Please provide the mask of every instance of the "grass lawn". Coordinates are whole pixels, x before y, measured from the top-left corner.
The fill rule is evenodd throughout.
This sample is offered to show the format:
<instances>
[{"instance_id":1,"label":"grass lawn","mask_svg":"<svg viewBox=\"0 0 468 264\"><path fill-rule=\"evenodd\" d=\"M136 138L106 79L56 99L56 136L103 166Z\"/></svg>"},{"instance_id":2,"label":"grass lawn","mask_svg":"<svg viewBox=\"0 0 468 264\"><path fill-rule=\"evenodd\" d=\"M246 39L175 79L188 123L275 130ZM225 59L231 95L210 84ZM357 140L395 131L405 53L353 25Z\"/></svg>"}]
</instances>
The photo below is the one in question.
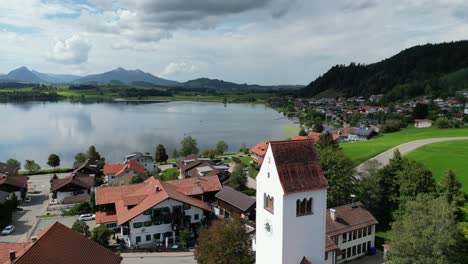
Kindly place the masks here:
<instances>
[{"instance_id":1,"label":"grass lawn","mask_svg":"<svg viewBox=\"0 0 468 264\"><path fill-rule=\"evenodd\" d=\"M298 135L300 128L298 124L286 124L288 125L284 125L283 128L285 138L291 138L293 136Z\"/></svg>"},{"instance_id":2,"label":"grass lawn","mask_svg":"<svg viewBox=\"0 0 468 264\"><path fill-rule=\"evenodd\" d=\"M164 171L163 171L161 176L159 176L160 179L165 181L168 180L173 180L177 179L177 178L179 174L178 168L170 168Z\"/></svg>"},{"instance_id":3,"label":"grass lawn","mask_svg":"<svg viewBox=\"0 0 468 264\"><path fill-rule=\"evenodd\" d=\"M428 128L419 128L410 127L394 133L385 134L369 141L357 142L350 142L342 143L341 146L346 155L353 160L353 162L357 165L393 147L411 141L428 138L449 137L453 137L468 136L468 128L458 129L439 129L434 127Z\"/></svg>"},{"instance_id":4,"label":"grass lawn","mask_svg":"<svg viewBox=\"0 0 468 264\"><path fill-rule=\"evenodd\" d=\"M452 141L435 143L423 146L405 155L410 158L424 163L433 173L433 177L438 181L445 175L448 169L452 169L461 183L465 192L468 193L468 141Z\"/></svg>"}]
</instances>

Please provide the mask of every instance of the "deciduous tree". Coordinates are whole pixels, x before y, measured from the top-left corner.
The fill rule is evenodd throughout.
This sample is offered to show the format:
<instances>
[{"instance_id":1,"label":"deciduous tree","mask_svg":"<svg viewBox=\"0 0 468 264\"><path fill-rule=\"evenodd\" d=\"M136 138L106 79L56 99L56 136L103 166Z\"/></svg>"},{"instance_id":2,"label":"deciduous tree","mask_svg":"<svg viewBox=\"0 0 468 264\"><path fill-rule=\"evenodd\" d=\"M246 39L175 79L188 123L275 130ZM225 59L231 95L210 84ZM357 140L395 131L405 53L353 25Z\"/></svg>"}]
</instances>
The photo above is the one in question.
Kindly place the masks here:
<instances>
[{"instance_id":1,"label":"deciduous tree","mask_svg":"<svg viewBox=\"0 0 468 264\"><path fill-rule=\"evenodd\" d=\"M21 168L21 164L18 160L10 158L11 159L8 159L6 163L9 165L14 167L18 169L19 171Z\"/></svg>"},{"instance_id":2,"label":"deciduous tree","mask_svg":"<svg viewBox=\"0 0 468 264\"><path fill-rule=\"evenodd\" d=\"M467 249L462 246L466 246L458 224L455 220L453 207L450 206L443 197L435 198L431 195L425 194L421 194L412 201L408 201L405 205L406 209L401 214L397 214L396 221L392 224L390 249L386 257L386 262L393 263L445 263L449 264L454 263L466 263L461 254Z\"/></svg>"},{"instance_id":3,"label":"deciduous tree","mask_svg":"<svg viewBox=\"0 0 468 264\"><path fill-rule=\"evenodd\" d=\"M180 154L183 156L187 156L191 154L196 154L200 151L199 150L197 147L197 143L195 139L190 136L186 136L181 142L181 147Z\"/></svg>"},{"instance_id":4,"label":"deciduous tree","mask_svg":"<svg viewBox=\"0 0 468 264\"><path fill-rule=\"evenodd\" d=\"M75 162L85 162L87 159L87 157L85 153L81 152L80 152L76 154L75 157Z\"/></svg>"},{"instance_id":5,"label":"deciduous tree","mask_svg":"<svg viewBox=\"0 0 468 264\"><path fill-rule=\"evenodd\" d=\"M92 232L91 239L102 245L106 246L109 244L109 240L113 232L109 229L104 226L104 225L100 225L95 228L94 228Z\"/></svg>"},{"instance_id":6,"label":"deciduous tree","mask_svg":"<svg viewBox=\"0 0 468 264\"><path fill-rule=\"evenodd\" d=\"M24 167L26 170L31 172L33 171L37 171L41 169L41 167L33 160L26 160Z\"/></svg>"},{"instance_id":7,"label":"deciduous tree","mask_svg":"<svg viewBox=\"0 0 468 264\"><path fill-rule=\"evenodd\" d=\"M215 149L218 155L220 155L227 151L228 149L228 144L224 141L219 141L216 145Z\"/></svg>"},{"instance_id":8,"label":"deciduous tree","mask_svg":"<svg viewBox=\"0 0 468 264\"><path fill-rule=\"evenodd\" d=\"M230 179L231 186L238 189L245 189L247 182L247 177L244 172L243 167L242 165L238 164L236 164L231 174Z\"/></svg>"},{"instance_id":9,"label":"deciduous tree","mask_svg":"<svg viewBox=\"0 0 468 264\"><path fill-rule=\"evenodd\" d=\"M195 258L199 264L251 264L255 263L255 257L251 247L251 238L247 233L243 224L239 218L233 218L232 220L222 221L216 221L207 229L202 229L199 236L195 250Z\"/></svg>"},{"instance_id":10,"label":"deciduous tree","mask_svg":"<svg viewBox=\"0 0 468 264\"><path fill-rule=\"evenodd\" d=\"M60 157L56 154L50 154L48 158L48 160L47 164L52 167L55 168L59 166L60 166Z\"/></svg>"},{"instance_id":11,"label":"deciduous tree","mask_svg":"<svg viewBox=\"0 0 468 264\"><path fill-rule=\"evenodd\" d=\"M87 237L91 236L91 232L89 227L84 221L80 220L76 220L73 225L71 229Z\"/></svg>"}]
</instances>

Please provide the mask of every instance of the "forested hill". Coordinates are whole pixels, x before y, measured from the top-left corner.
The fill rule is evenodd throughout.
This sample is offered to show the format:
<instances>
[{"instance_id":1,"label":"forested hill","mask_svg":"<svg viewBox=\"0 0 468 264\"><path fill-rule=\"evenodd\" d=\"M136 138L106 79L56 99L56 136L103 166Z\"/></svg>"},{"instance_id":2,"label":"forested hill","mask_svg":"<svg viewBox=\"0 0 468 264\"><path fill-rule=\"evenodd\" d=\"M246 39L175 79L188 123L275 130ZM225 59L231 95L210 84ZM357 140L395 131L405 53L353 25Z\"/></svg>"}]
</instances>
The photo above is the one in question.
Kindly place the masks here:
<instances>
[{"instance_id":1,"label":"forested hill","mask_svg":"<svg viewBox=\"0 0 468 264\"><path fill-rule=\"evenodd\" d=\"M348 65L335 65L327 72L299 91L300 96L330 97L339 96L368 96L374 94L385 94L388 100L410 98L421 95L448 96L454 95L456 91L468 88L468 41L457 41L448 43L420 45L404 50L396 55L382 61L368 65L352 63Z\"/></svg>"}]
</instances>

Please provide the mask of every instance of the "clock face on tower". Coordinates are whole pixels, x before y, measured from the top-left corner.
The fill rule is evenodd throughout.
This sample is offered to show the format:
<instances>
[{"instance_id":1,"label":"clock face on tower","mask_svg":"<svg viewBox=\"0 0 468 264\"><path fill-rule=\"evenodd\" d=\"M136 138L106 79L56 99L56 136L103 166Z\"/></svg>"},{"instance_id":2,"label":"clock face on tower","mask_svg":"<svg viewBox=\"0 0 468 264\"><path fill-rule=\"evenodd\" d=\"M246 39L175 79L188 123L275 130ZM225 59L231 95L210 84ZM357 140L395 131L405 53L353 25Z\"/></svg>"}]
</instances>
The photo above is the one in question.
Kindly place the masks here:
<instances>
[{"instance_id":1,"label":"clock face on tower","mask_svg":"<svg viewBox=\"0 0 468 264\"><path fill-rule=\"evenodd\" d=\"M273 227L271 223L267 220L266 219L265 225L264 227L267 234L271 235L273 231Z\"/></svg>"}]
</instances>

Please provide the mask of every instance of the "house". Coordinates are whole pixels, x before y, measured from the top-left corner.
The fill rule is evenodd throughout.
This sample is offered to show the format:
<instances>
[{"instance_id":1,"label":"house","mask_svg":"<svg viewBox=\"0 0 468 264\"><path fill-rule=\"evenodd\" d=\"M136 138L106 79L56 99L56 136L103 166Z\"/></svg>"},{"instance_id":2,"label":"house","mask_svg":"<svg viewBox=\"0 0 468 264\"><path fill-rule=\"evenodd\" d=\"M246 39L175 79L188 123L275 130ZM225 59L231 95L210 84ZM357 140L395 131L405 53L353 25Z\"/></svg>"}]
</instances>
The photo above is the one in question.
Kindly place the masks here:
<instances>
[{"instance_id":1,"label":"house","mask_svg":"<svg viewBox=\"0 0 468 264\"><path fill-rule=\"evenodd\" d=\"M26 197L27 191L27 184L28 178L27 176L17 175L14 176L0 173L0 191L6 192L10 194L10 196L14 193L18 200L22 200Z\"/></svg>"},{"instance_id":2,"label":"house","mask_svg":"<svg viewBox=\"0 0 468 264\"><path fill-rule=\"evenodd\" d=\"M106 164L103 169L105 180L108 185L116 185L129 184L133 176L139 176L146 180L146 175L144 166L137 162L132 160L129 160L122 164Z\"/></svg>"},{"instance_id":3,"label":"house","mask_svg":"<svg viewBox=\"0 0 468 264\"><path fill-rule=\"evenodd\" d=\"M418 128L424 128L431 127L433 121L429 119L415 119L415 127Z\"/></svg>"},{"instance_id":4,"label":"house","mask_svg":"<svg viewBox=\"0 0 468 264\"><path fill-rule=\"evenodd\" d=\"M217 175L213 175L209 176L188 178L182 180L178 180L164 181L173 187L177 191L184 194L198 199L207 202L211 202L216 200L215 195L223 188L219 178Z\"/></svg>"},{"instance_id":5,"label":"house","mask_svg":"<svg viewBox=\"0 0 468 264\"><path fill-rule=\"evenodd\" d=\"M314 140L312 141L317 142L322 134L328 133L332 134L333 141L334 140L338 140L339 138L339 134L335 133L335 131L333 130L329 130L325 131L325 130L321 132L323 133L314 132L310 132L308 135L308 138Z\"/></svg>"},{"instance_id":6,"label":"house","mask_svg":"<svg viewBox=\"0 0 468 264\"><path fill-rule=\"evenodd\" d=\"M179 169L179 179L217 175L223 182L227 178L228 174L229 167L222 165L216 165L214 161L208 158L199 158L193 155L190 155L176 162L176 164Z\"/></svg>"},{"instance_id":7,"label":"house","mask_svg":"<svg viewBox=\"0 0 468 264\"><path fill-rule=\"evenodd\" d=\"M52 201L56 201L58 203L63 203L70 204L82 202L90 199L89 195L94 191L95 176L91 176L79 173L72 173L66 177L61 179L56 176L53 177L50 182L51 184L51 189L50 189Z\"/></svg>"},{"instance_id":8,"label":"house","mask_svg":"<svg viewBox=\"0 0 468 264\"><path fill-rule=\"evenodd\" d=\"M377 134L374 130L370 129L354 129L349 132L347 140L350 141L364 141L368 140Z\"/></svg>"},{"instance_id":9,"label":"house","mask_svg":"<svg viewBox=\"0 0 468 264\"><path fill-rule=\"evenodd\" d=\"M464 114L467 115L468 115L468 103L465 103Z\"/></svg>"},{"instance_id":10,"label":"house","mask_svg":"<svg viewBox=\"0 0 468 264\"><path fill-rule=\"evenodd\" d=\"M327 248L332 251L336 248L331 241L331 247L326 247L326 205L328 184L323 174L312 140L297 140L295 141L272 141L268 146L263 164L257 177L256 214L256 237L255 246L257 263L306 263L323 263Z\"/></svg>"},{"instance_id":11,"label":"house","mask_svg":"<svg viewBox=\"0 0 468 264\"><path fill-rule=\"evenodd\" d=\"M124 162L126 162L130 160L135 161L142 165L143 165L146 174L150 174L154 173L156 169L155 162L153 157L147 153L143 154L139 152L135 152L131 154L126 156L125 155Z\"/></svg>"},{"instance_id":12,"label":"house","mask_svg":"<svg viewBox=\"0 0 468 264\"><path fill-rule=\"evenodd\" d=\"M181 192L172 184L150 177L142 183L129 185L101 187L96 188L96 204L97 208L96 217L96 224L104 224L110 228L114 228L119 230L117 236L124 241L129 246L163 244L167 246L174 243L178 239L179 231L183 228L188 228L192 231L203 221L206 216L212 213L212 209L204 202Z\"/></svg>"},{"instance_id":13,"label":"house","mask_svg":"<svg viewBox=\"0 0 468 264\"><path fill-rule=\"evenodd\" d=\"M98 177L102 175L102 172L98 167L97 163L88 159L84 162L75 162L73 165L73 172L77 173L84 174L91 176L95 176Z\"/></svg>"},{"instance_id":14,"label":"house","mask_svg":"<svg viewBox=\"0 0 468 264\"><path fill-rule=\"evenodd\" d=\"M268 145L264 142L259 142L249 150L249 153L252 157L254 162L255 162L259 165L261 165L266 152L267 146Z\"/></svg>"},{"instance_id":15,"label":"house","mask_svg":"<svg viewBox=\"0 0 468 264\"><path fill-rule=\"evenodd\" d=\"M339 250L330 253L326 253L325 257L326 263L340 263L360 257L375 251L375 229L378 222L373 216L362 204L358 202L327 209L326 234L334 243Z\"/></svg>"},{"instance_id":16,"label":"house","mask_svg":"<svg viewBox=\"0 0 468 264\"><path fill-rule=\"evenodd\" d=\"M216 215L227 218L232 215L236 215L243 219L255 220L255 205L256 201L255 198L246 195L227 186L224 186L216 195L217 201L214 206L214 211Z\"/></svg>"},{"instance_id":17,"label":"house","mask_svg":"<svg viewBox=\"0 0 468 264\"><path fill-rule=\"evenodd\" d=\"M115 253L101 245L70 229L59 222L56 222L26 243L4 243L0 244L0 264L29 264L33 263L40 264L56 264L60 263L75 264L89 263L112 264L116 264L121 263L121 257Z\"/></svg>"}]
</instances>

